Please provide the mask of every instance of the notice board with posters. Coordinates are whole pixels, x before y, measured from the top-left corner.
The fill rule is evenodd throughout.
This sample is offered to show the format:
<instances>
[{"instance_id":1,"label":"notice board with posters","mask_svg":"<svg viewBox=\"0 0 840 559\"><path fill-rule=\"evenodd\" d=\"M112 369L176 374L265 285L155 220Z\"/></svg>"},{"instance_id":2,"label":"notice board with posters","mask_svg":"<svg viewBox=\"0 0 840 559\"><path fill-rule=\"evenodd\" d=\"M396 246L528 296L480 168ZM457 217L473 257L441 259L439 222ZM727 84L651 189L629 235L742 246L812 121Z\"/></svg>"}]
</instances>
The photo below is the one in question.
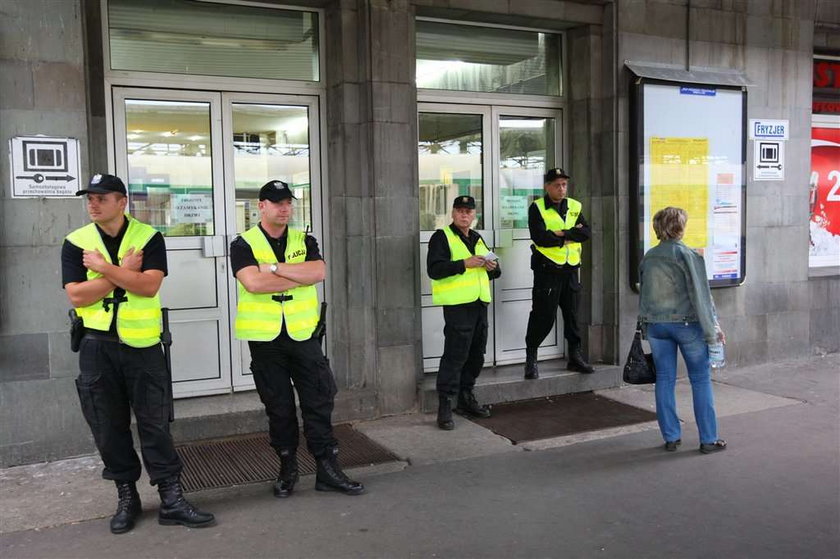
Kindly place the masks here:
<instances>
[{"instance_id":1,"label":"notice board with posters","mask_svg":"<svg viewBox=\"0 0 840 559\"><path fill-rule=\"evenodd\" d=\"M809 266L813 269L829 270L833 274L840 266L840 58L822 55L814 58L811 145L811 171L809 185L810 214L809 219Z\"/></svg>"},{"instance_id":2,"label":"notice board with posters","mask_svg":"<svg viewBox=\"0 0 840 559\"><path fill-rule=\"evenodd\" d=\"M746 91L744 87L672 82L639 77L634 80L631 90L632 127L630 163L631 251L631 284L635 287L639 280L638 265L646 251L658 244L652 225L652 218L657 211L669 205L686 209L688 220L683 242L704 256L707 276L712 287L735 286L744 282L746 258L746 184L745 173L746 151Z\"/></svg>"}]
</instances>

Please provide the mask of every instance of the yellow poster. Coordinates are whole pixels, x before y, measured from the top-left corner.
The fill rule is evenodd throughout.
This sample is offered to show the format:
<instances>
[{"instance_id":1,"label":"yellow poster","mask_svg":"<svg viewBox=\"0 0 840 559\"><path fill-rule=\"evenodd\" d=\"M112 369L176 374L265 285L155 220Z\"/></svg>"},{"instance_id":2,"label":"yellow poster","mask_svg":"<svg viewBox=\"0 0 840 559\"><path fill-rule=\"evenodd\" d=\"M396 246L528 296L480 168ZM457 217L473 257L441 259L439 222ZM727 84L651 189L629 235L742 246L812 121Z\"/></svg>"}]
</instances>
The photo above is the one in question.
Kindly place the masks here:
<instances>
[{"instance_id":1,"label":"yellow poster","mask_svg":"<svg viewBox=\"0 0 840 559\"><path fill-rule=\"evenodd\" d=\"M704 248L707 244L707 220L709 199L708 178L708 138L660 137L651 137L650 142L651 165L650 176L650 215L667 206L682 207L687 213L689 218L683 242L691 248ZM651 225L649 233L652 240L656 238Z\"/></svg>"}]
</instances>

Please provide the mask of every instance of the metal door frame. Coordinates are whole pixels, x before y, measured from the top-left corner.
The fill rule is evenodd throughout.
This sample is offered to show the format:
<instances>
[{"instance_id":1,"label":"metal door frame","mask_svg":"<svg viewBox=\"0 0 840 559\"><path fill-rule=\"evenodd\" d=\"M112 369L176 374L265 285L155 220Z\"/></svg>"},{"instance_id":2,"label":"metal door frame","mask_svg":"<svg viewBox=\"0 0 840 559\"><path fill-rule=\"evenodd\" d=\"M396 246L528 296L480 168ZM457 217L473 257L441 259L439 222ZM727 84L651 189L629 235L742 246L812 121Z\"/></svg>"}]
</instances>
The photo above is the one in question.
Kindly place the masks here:
<instances>
[{"instance_id":1,"label":"metal door frame","mask_svg":"<svg viewBox=\"0 0 840 559\"><path fill-rule=\"evenodd\" d=\"M498 242L503 237L501 225L500 198L501 183L500 165L501 161L500 118L504 116L550 118L555 119L555 139L557 166L562 166L566 158L565 127L563 121L563 108L536 108L495 104L490 107L491 111L491 132L493 148L491 154L491 163L492 167L491 182L494 217L493 224L493 237ZM508 350L503 357L494 345L495 365L503 365L525 362L525 332L522 332L523 346L521 350ZM561 357L565 354L562 339L558 334L558 342L556 346L540 346L539 354L541 360ZM504 300L500 282L496 281L493 284L493 303L492 311L494 315L499 309L498 304ZM530 233L528 228L511 229L513 241L530 241ZM555 324L555 330L562 327L562 319L558 309ZM493 317L492 324L502 324ZM526 297L531 301L531 293ZM498 337L494 333L494 340Z\"/></svg>"},{"instance_id":2,"label":"metal door frame","mask_svg":"<svg viewBox=\"0 0 840 559\"><path fill-rule=\"evenodd\" d=\"M226 214L224 198L224 183L222 153L222 143L217 140L223 137L221 110L221 96L219 92L122 87L114 86L111 91L112 99L114 166L117 176L128 177L127 140L125 101L130 99L181 102L200 102L209 104L211 169L213 192L214 236L166 237L167 252L182 250L212 250L221 241L219 231L226 228ZM225 393L231 391L231 368L230 364L231 330L226 324L225 301L228 297L227 263L225 257L216 262L216 288L217 308L222 313L219 317L218 339L219 377L211 379L172 382L175 397L184 397ZM171 318L172 324L211 319L206 309L186 309L177 311Z\"/></svg>"},{"instance_id":3,"label":"metal door frame","mask_svg":"<svg viewBox=\"0 0 840 559\"><path fill-rule=\"evenodd\" d=\"M322 243L324 230L322 185L321 174L321 145L320 136L321 122L318 96L252 93L221 92L222 130L233 133L232 114L233 104L256 104L306 107L308 111L308 132L310 149L309 153L312 233L319 241L323 255L326 245ZM234 152L232 140L223 143L225 199L224 203L227 210L227 219L225 225L227 233L226 248L236 235L235 211L234 160ZM247 358L247 343L236 339L231 335L231 371L232 387L234 391L249 390L255 388L253 376L245 362ZM228 274L228 296L230 303L230 331L233 332L238 292L237 283L232 275ZM324 281L316 286L320 300L324 300Z\"/></svg>"}]
</instances>

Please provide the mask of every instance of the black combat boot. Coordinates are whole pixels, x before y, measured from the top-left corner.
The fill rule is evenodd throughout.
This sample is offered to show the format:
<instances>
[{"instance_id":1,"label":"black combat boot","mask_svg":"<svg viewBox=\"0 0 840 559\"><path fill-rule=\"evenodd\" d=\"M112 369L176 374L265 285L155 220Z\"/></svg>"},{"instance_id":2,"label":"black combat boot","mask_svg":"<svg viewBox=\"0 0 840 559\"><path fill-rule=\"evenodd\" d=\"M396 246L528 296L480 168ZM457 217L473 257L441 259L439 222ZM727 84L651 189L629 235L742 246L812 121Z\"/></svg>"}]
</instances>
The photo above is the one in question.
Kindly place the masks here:
<instances>
[{"instance_id":1,"label":"black combat boot","mask_svg":"<svg viewBox=\"0 0 840 559\"><path fill-rule=\"evenodd\" d=\"M276 452L281 460L281 466L279 474L273 486L273 492L275 497L280 498L285 498L290 496L299 478L299 472L296 451L285 449Z\"/></svg>"},{"instance_id":2,"label":"black combat boot","mask_svg":"<svg viewBox=\"0 0 840 559\"><path fill-rule=\"evenodd\" d=\"M581 372L579 373L589 374L594 372L594 368L590 364L586 362L582 354L581 349L579 344L574 345L570 344L569 349L569 355L568 359L567 370Z\"/></svg>"},{"instance_id":3,"label":"black combat boot","mask_svg":"<svg viewBox=\"0 0 840 559\"><path fill-rule=\"evenodd\" d=\"M322 455L316 458L316 464L317 468L315 489L319 491L334 491L341 492L347 495L358 495L364 493L364 487L361 483L349 479L343 471L338 463L338 448L330 448Z\"/></svg>"},{"instance_id":4,"label":"black combat boot","mask_svg":"<svg viewBox=\"0 0 840 559\"><path fill-rule=\"evenodd\" d=\"M524 379L539 379L539 374L537 362L537 358L538 348L526 348L526 355L525 372Z\"/></svg>"},{"instance_id":5,"label":"black combat boot","mask_svg":"<svg viewBox=\"0 0 840 559\"><path fill-rule=\"evenodd\" d=\"M443 394L439 394L439 403L437 417L437 424L440 429L445 430L454 430L454 423L452 415L452 409L450 396Z\"/></svg>"},{"instance_id":6,"label":"black combat boot","mask_svg":"<svg viewBox=\"0 0 840 559\"><path fill-rule=\"evenodd\" d=\"M465 417L486 418L490 417L491 413L488 407L486 406L479 405L472 390L463 390L459 393L457 405L454 411Z\"/></svg>"},{"instance_id":7,"label":"black combat boot","mask_svg":"<svg viewBox=\"0 0 840 559\"><path fill-rule=\"evenodd\" d=\"M118 504L117 509L110 521L110 529L112 533L117 534L126 533L134 528L135 520L142 514L142 507L140 497L136 489L135 481L115 481L118 493Z\"/></svg>"},{"instance_id":8,"label":"black combat boot","mask_svg":"<svg viewBox=\"0 0 840 559\"><path fill-rule=\"evenodd\" d=\"M214 523L215 519L213 514L199 511L184 498L180 479L177 475L157 483L161 501L159 512L159 525L181 525L193 528L198 528L208 526Z\"/></svg>"}]
</instances>

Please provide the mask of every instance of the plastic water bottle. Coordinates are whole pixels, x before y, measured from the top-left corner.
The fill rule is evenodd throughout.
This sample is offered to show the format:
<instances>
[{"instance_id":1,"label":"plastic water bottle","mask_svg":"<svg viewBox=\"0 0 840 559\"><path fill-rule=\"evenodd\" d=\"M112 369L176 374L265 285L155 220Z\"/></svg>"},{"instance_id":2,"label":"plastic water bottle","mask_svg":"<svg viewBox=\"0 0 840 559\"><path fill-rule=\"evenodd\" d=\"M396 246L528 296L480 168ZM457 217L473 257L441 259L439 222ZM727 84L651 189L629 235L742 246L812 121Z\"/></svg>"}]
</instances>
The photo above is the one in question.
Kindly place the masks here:
<instances>
[{"instance_id":1,"label":"plastic water bottle","mask_svg":"<svg viewBox=\"0 0 840 559\"><path fill-rule=\"evenodd\" d=\"M719 369L724 367L726 363L725 358L725 347L723 343L719 342L714 343L709 345L709 352L711 367L714 369Z\"/></svg>"}]
</instances>

